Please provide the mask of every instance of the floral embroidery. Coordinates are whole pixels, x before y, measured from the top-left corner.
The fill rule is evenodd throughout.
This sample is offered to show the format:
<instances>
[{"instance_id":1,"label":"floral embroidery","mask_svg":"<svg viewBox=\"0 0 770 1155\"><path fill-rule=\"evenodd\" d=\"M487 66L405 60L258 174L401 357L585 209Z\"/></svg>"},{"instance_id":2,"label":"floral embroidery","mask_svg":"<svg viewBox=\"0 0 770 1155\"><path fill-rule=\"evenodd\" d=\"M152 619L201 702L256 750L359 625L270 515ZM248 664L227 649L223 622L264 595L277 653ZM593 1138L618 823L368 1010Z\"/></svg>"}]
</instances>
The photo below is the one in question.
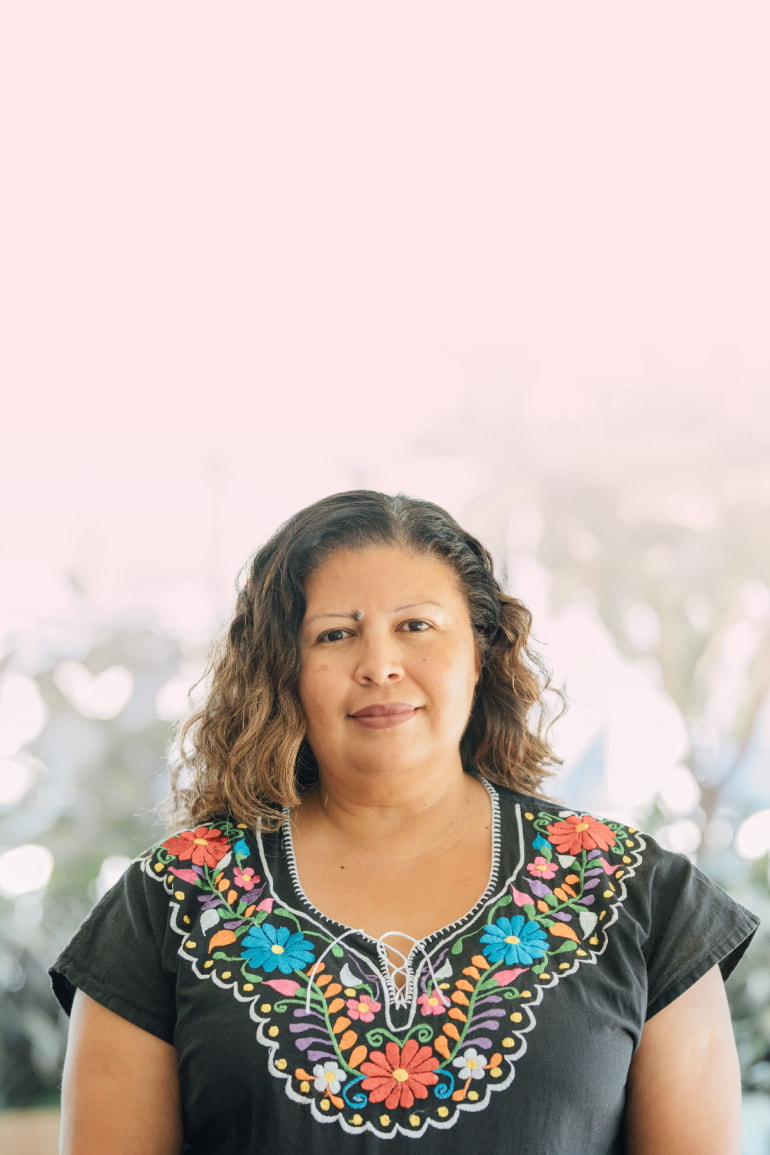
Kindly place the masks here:
<instances>
[{"instance_id":1,"label":"floral embroidery","mask_svg":"<svg viewBox=\"0 0 770 1155\"><path fill-rule=\"evenodd\" d=\"M363 994L358 998L352 998L348 999L346 1005L348 1014L351 1018L364 1022L369 1022L373 1021L376 1013L381 1010L381 1003L372 1000L371 996L367 994Z\"/></svg>"},{"instance_id":2,"label":"floral embroidery","mask_svg":"<svg viewBox=\"0 0 770 1155\"><path fill-rule=\"evenodd\" d=\"M557 869L557 865L550 862L542 856L537 856L532 863L527 864L527 870L531 875L545 879L549 879L553 877Z\"/></svg>"},{"instance_id":3,"label":"floral embroidery","mask_svg":"<svg viewBox=\"0 0 770 1155\"><path fill-rule=\"evenodd\" d=\"M368 1077L363 1080L362 1089L370 1092L369 1098L373 1102L384 1102L388 1110L398 1107L411 1108L416 1098L424 1099L428 1098L428 1088L438 1082L438 1077L434 1070L436 1059L434 1052L427 1046L421 1046L412 1037L400 1049L395 1042L387 1042L384 1055L380 1050L372 1052L370 1060L361 1064L361 1069Z\"/></svg>"},{"instance_id":4,"label":"floral embroidery","mask_svg":"<svg viewBox=\"0 0 770 1155\"><path fill-rule=\"evenodd\" d=\"M259 1044L267 1049L270 1075L284 1080L289 1098L308 1107L319 1124L336 1122L347 1132L368 1131L381 1138L422 1134L428 1126L450 1128L464 1110L484 1108L492 1094L510 1085L538 1006L548 991L605 950L608 932L625 898L625 881L641 862L642 838L627 827L562 810L524 811L519 803L516 810L523 841L519 868L508 878L496 879L467 918L417 944L405 964L406 985L399 995L372 939L364 950L358 932L341 929L285 888L281 896L273 889L268 857L246 837L244 828L223 820L173 835L145 858L144 871L164 884L172 899L172 928L182 937L179 953L200 980L209 979L250 1006Z\"/></svg>"},{"instance_id":5,"label":"floral embroidery","mask_svg":"<svg viewBox=\"0 0 770 1155\"><path fill-rule=\"evenodd\" d=\"M202 825L193 830L182 831L179 836L170 838L166 844L168 850L181 860L191 860L193 864L200 866L204 865L212 867L226 855L230 848L218 829L212 829Z\"/></svg>"},{"instance_id":6,"label":"floral embroidery","mask_svg":"<svg viewBox=\"0 0 770 1155\"><path fill-rule=\"evenodd\" d=\"M236 866L233 872L233 878L235 886L239 887L246 891L251 891L260 880L254 869L250 867L242 870Z\"/></svg>"},{"instance_id":7,"label":"floral embroidery","mask_svg":"<svg viewBox=\"0 0 770 1155\"><path fill-rule=\"evenodd\" d=\"M436 993L435 989L430 993L426 992L417 997L417 1003L420 1008L421 1014L425 1016L441 1014L445 1012L447 1000Z\"/></svg>"},{"instance_id":8,"label":"floral embroidery","mask_svg":"<svg viewBox=\"0 0 770 1155\"><path fill-rule=\"evenodd\" d=\"M316 1064L313 1069L315 1077L314 1086L317 1091L334 1095L338 1094L346 1077L344 1070L335 1061L328 1061L321 1064Z\"/></svg>"},{"instance_id":9,"label":"floral embroidery","mask_svg":"<svg viewBox=\"0 0 770 1155\"><path fill-rule=\"evenodd\" d=\"M500 918L493 926L489 926L480 941L487 944L483 949L483 954L492 962L504 961L508 966L514 963L528 966L546 954L548 941L547 934L536 921L525 921L524 916L516 915L512 919Z\"/></svg>"},{"instance_id":10,"label":"floral embroidery","mask_svg":"<svg viewBox=\"0 0 770 1155\"><path fill-rule=\"evenodd\" d=\"M285 974L289 974L312 961L314 952L311 944L299 933L292 934L286 926L275 927L266 923L259 927L250 929L244 939L242 953L252 967L272 971L277 967Z\"/></svg>"},{"instance_id":11,"label":"floral embroidery","mask_svg":"<svg viewBox=\"0 0 770 1155\"><path fill-rule=\"evenodd\" d=\"M607 825L588 815L572 815L565 820L547 826L549 841L553 843L559 853L576 855L583 850L593 850L597 848L608 850L615 842L615 832Z\"/></svg>"},{"instance_id":12,"label":"floral embroidery","mask_svg":"<svg viewBox=\"0 0 770 1155\"><path fill-rule=\"evenodd\" d=\"M452 1061L454 1067L458 1068L458 1077L462 1080L467 1080L472 1079L476 1080L484 1078L484 1068L485 1070L484 1056L474 1048L470 1048L461 1056Z\"/></svg>"}]
</instances>

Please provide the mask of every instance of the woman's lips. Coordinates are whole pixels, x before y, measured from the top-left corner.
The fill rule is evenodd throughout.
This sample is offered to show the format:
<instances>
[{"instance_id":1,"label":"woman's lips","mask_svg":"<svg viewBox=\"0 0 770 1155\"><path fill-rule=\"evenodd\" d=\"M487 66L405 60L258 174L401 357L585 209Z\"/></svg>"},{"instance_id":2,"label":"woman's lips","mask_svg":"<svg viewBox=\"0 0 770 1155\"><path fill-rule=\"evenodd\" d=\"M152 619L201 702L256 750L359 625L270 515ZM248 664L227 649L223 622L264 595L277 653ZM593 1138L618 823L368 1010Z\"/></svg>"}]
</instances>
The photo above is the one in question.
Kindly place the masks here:
<instances>
[{"instance_id":1,"label":"woman's lips","mask_svg":"<svg viewBox=\"0 0 770 1155\"><path fill-rule=\"evenodd\" d=\"M418 708L407 703L382 703L368 706L361 709L351 716L356 722L368 728L379 729L391 728L406 722L415 716Z\"/></svg>"}]
</instances>

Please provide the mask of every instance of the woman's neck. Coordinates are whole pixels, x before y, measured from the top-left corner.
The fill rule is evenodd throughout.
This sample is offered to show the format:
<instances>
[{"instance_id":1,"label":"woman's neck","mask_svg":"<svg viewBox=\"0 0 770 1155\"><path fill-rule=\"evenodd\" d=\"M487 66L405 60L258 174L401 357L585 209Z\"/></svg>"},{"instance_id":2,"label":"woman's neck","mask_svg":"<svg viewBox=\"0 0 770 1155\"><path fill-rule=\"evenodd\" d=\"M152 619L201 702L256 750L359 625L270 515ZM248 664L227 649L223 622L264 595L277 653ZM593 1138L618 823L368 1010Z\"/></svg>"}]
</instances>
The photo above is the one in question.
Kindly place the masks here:
<instances>
[{"instance_id":1,"label":"woman's neck","mask_svg":"<svg viewBox=\"0 0 770 1155\"><path fill-rule=\"evenodd\" d=\"M380 855L386 847L390 855L398 854L401 847L413 849L418 844L423 853L455 839L471 816L488 813L490 804L486 791L479 781L460 769L455 775L402 776L366 783L342 783L331 776L322 776L316 789L305 798L293 817L293 825L299 836L308 835Z\"/></svg>"}]
</instances>

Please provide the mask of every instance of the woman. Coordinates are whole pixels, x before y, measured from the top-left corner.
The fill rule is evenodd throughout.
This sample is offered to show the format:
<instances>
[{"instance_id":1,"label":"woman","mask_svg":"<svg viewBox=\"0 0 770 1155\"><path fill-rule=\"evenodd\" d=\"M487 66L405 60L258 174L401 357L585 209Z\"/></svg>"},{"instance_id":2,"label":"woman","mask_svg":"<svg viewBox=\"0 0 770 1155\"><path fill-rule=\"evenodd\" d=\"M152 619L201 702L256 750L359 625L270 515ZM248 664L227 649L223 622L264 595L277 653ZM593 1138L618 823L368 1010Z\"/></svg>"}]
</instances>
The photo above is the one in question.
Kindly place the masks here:
<instances>
[{"instance_id":1,"label":"woman","mask_svg":"<svg viewBox=\"0 0 770 1155\"><path fill-rule=\"evenodd\" d=\"M497 585L488 552L441 509L428 502L358 490L324 499L290 519L253 558L227 634L211 660L209 697L182 728L172 796L179 831L139 858L97 907L52 969L56 992L73 1019L63 1086L63 1148L70 1155L168 1155L175 1152L412 1152L515 1152L525 1155L736 1155L741 1150L739 1073L723 984L753 935L757 921L689 864L632 828L567 809L543 795L542 782L555 760L543 729L547 676L528 646L530 613Z\"/></svg>"}]
</instances>

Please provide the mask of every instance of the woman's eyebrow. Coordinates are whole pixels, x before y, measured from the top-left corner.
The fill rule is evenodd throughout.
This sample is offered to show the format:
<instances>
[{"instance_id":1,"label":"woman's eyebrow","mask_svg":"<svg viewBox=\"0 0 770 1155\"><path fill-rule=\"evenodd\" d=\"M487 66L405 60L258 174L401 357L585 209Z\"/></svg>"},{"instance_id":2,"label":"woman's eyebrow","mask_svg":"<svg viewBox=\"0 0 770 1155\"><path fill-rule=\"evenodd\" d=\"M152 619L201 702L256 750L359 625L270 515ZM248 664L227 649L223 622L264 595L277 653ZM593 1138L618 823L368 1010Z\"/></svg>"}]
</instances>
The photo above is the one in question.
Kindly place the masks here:
<instances>
[{"instance_id":1,"label":"woman's eyebrow","mask_svg":"<svg viewBox=\"0 0 770 1155\"><path fill-rule=\"evenodd\" d=\"M303 624L308 625L317 620L324 618L346 618L351 620L355 620L355 610L348 613L337 613L331 612L318 614L306 620Z\"/></svg>"},{"instance_id":2,"label":"woman's eyebrow","mask_svg":"<svg viewBox=\"0 0 770 1155\"><path fill-rule=\"evenodd\" d=\"M331 612L318 614L306 620L303 624L307 626L322 618L346 618L352 620L356 620L355 616L356 610L346 613ZM420 606L426 605L430 605L442 608L441 603L428 599L395 607L388 612L393 613L397 613Z\"/></svg>"}]
</instances>

